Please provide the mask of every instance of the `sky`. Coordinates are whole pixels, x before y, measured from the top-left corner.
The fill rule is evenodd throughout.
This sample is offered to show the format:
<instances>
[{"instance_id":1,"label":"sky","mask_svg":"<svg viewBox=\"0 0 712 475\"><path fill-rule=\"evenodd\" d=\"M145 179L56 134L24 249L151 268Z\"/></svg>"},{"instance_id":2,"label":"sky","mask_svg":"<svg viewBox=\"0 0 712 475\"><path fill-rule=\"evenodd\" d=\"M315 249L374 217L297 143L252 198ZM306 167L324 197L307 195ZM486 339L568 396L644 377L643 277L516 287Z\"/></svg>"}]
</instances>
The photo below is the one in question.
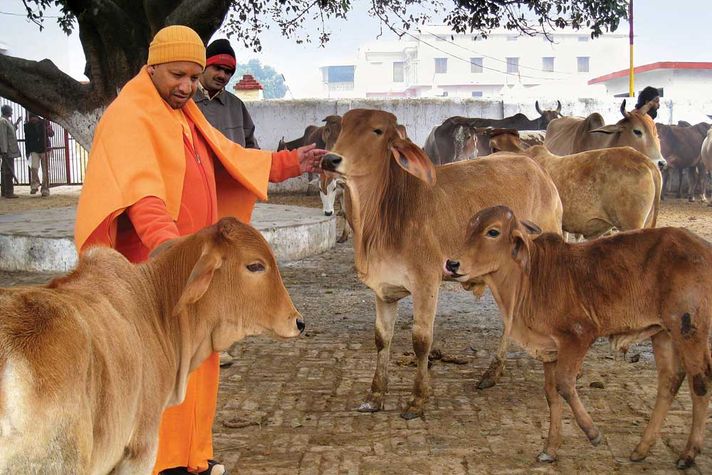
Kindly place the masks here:
<instances>
[{"instance_id":1,"label":"sky","mask_svg":"<svg viewBox=\"0 0 712 475\"><path fill-rule=\"evenodd\" d=\"M396 37L384 26L382 30L377 19L369 17L366 12L369 2L365 0L353 0L353 10L346 20L335 19L327 20L327 28L332 34L330 42L324 47L314 44L297 44L294 40L283 37L275 25L261 37L263 49L259 54L246 49L237 41L232 41L239 62L257 58L284 74L289 89L286 98L314 97L321 89L321 76L318 67L335 62L351 62L355 60L358 48L365 43L378 39L379 32L383 31L382 40ZM635 64L640 65L660 61L712 61L709 33L712 22L712 8L700 8L704 2L697 0L636 0L634 13L636 38ZM77 33L67 38L52 19L46 20L44 31L40 32L37 26L25 20L21 0L0 0L0 44L4 44L8 54L34 60L49 58L63 70L78 79L83 78L84 59ZM622 22L617 32L628 32L628 22ZM621 47L627 49L627 39L621 39ZM220 30L213 39L227 36ZM314 30L314 23L309 23L310 31Z\"/></svg>"}]
</instances>

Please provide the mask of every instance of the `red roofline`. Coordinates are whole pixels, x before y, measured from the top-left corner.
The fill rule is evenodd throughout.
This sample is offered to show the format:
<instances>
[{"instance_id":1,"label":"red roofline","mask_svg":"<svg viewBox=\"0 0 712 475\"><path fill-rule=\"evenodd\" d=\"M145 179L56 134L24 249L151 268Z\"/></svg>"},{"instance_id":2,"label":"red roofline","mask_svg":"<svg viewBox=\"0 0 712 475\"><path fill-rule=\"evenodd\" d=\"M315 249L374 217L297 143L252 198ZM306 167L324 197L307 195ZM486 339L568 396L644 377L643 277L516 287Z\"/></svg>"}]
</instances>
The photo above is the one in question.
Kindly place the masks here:
<instances>
[{"instance_id":1,"label":"red roofline","mask_svg":"<svg viewBox=\"0 0 712 475\"><path fill-rule=\"evenodd\" d=\"M697 70L708 70L712 69L712 62L658 62L636 67L633 71L637 74L655 70L664 69ZM618 71L592 79L588 81L589 85L614 79L626 77L629 75L629 69L623 69L625 70Z\"/></svg>"}]
</instances>

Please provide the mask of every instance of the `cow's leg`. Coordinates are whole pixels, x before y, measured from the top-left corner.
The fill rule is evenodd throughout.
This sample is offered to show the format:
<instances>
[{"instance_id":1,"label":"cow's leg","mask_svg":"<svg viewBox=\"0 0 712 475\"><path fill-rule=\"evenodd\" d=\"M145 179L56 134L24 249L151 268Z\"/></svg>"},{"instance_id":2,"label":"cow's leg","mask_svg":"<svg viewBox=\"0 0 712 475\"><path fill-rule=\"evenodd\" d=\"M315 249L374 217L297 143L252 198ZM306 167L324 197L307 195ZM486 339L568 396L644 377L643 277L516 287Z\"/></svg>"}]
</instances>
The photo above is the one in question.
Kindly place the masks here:
<instances>
[{"instance_id":1,"label":"cow's leg","mask_svg":"<svg viewBox=\"0 0 712 475\"><path fill-rule=\"evenodd\" d=\"M504 370L504 363L508 351L509 343L509 339L506 331L503 331L502 335L501 335L498 348L495 356L490 363L488 368L481 377L477 385L477 389L486 389L494 386L499 380Z\"/></svg>"},{"instance_id":2,"label":"cow's leg","mask_svg":"<svg viewBox=\"0 0 712 475\"><path fill-rule=\"evenodd\" d=\"M690 467L694 462L696 455L699 454L703 445L704 437L705 424L707 417L707 411L712 388L709 383L709 374L704 376L700 373L693 375L688 371L687 375L689 388L693 404L693 419L691 429L686 446L677 461L677 468L682 469Z\"/></svg>"},{"instance_id":3,"label":"cow's leg","mask_svg":"<svg viewBox=\"0 0 712 475\"><path fill-rule=\"evenodd\" d=\"M401 415L405 419L410 419L421 417L424 411L424 405L429 395L429 375L428 360L433 338L433 327L439 290L438 286L440 281L439 276L434 279L435 284L429 283L419 286L418 291L413 294L414 321L412 334L413 346L417 361L417 371L414 384L413 399Z\"/></svg>"},{"instance_id":4,"label":"cow's leg","mask_svg":"<svg viewBox=\"0 0 712 475\"><path fill-rule=\"evenodd\" d=\"M710 396L712 395L712 361L708 340L710 331L709 322L709 313L700 308L695 314L686 313L681 316L679 329L676 325L671 328L673 341L682 357L682 364L686 373L693 406L692 425L687 444L677 462L677 468L686 468L692 465L696 456L701 450L703 444L705 424Z\"/></svg>"},{"instance_id":5,"label":"cow's leg","mask_svg":"<svg viewBox=\"0 0 712 475\"><path fill-rule=\"evenodd\" d=\"M157 443L152 446L143 446L139 451L133 450L130 451L127 449L124 456L109 474L113 475L123 475L146 474L151 473L156 461L157 447Z\"/></svg>"},{"instance_id":6,"label":"cow's leg","mask_svg":"<svg viewBox=\"0 0 712 475\"><path fill-rule=\"evenodd\" d=\"M561 341L557 363L556 372L556 388L558 392L569 405L579 426L583 431L594 446L598 445L602 440L602 435L583 405L577 392L575 385L578 373L586 353L592 341L568 339L565 336Z\"/></svg>"},{"instance_id":7,"label":"cow's leg","mask_svg":"<svg viewBox=\"0 0 712 475\"><path fill-rule=\"evenodd\" d=\"M658 385L655 405L648 424L639 443L630 456L631 461L642 461L648 455L650 448L654 445L671 404L684 379L685 374L681 367L679 357L667 332L662 331L652 336L652 341L658 376Z\"/></svg>"},{"instance_id":8,"label":"cow's leg","mask_svg":"<svg viewBox=\"0 0 712 475\"><path fill-rule=\"evenodd\" d=\"M375 343L377 351L377 361L376 370L374 375L370 392L365 402L359 406L358 411L363 412L376 412L382 410L384 398L388 388L388 368L390 356L390 346L394 331L394 327L397 316L397 301L387 302L376 296L376 312L375 335Z\"/></svg>"},{"instance_id":9,"label":"cow's leg","mask_svg":"<svg viewBox=\"0 0 712 475\"><path fill-rule=\"evenodd\" d=\"M676 194L677 199L682 198L682 194L683 176L684 168L678 168L678 176L679 178L677 196Z\"/></svg>"},{"instance_id":10,"label":"cow's leg","mask_svg":"<svg viewBox=\"0 0 712 475\"><path fill-rule=\"evenodd\" d=\"M540 462L554 462L557 458L557 452L561 444L562 413L563 409L561 398L557 390L555 377L557 362L551 362L549 363L544 363L545 389L545 393L550 412L548 437L543 450L536 459Z\"/></svg>"},{"instance_id":11,"label":"cow's leg","mask_svg":"<svg viewBox=\"0 0 712 475\"><path fill-rule=\"evenodd\" d=\"M688 202L695 202L695 193L697 188L698 182L697 166L693 166L688 168L689 179L688 182Z\"/></svg>"},{"instance_id":12,"label":"cow's leg","mask_svg":"<svg viewBox=\"0 0 712 475\"><path fill-rule=\"evenodd\" d=\"M665 199L665 195L667 191L667 188L669 180L670 170L671 170L670 166L666 166L661 172L662 176L661 201Z\"/></svg>"}]
</instances>

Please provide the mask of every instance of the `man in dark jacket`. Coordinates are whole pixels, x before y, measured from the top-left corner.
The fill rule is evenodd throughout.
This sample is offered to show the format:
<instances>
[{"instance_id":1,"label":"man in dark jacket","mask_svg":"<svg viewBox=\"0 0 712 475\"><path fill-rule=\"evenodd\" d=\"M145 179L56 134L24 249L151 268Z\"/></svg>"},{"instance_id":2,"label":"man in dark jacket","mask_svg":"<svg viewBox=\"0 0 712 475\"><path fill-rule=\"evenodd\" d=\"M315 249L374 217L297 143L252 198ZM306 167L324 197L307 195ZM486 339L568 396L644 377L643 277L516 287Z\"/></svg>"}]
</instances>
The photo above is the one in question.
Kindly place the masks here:
<instances>
[{"instance_id":1,"label":"man in dark jacket","mask_svg":"<svg viewBox=\"0 0 712 475\"><path fill-rule=\"evenodd\" d=\"M224 39L218 39L208 45L206 52L206 67L200 78L199 85L193 99L211 125L216 128L232 141L248 148L258 149L259 146L254 136L255 126L243 102L225 88L235 71L236 65L235 53L228 40Z\"/></svg>"},{"instance_id":2,"label":"man in dark jacket","mask_svg":"<svg viewBox=\"0 0 712 475\"><path fill-rule=\"evenodd\" d=\"M54 133L49 122L33 113L29 112L28 119L24 125L26 155L30 162L30 194L36 194L41 185L41 195L45 197L49 196L49 172L48 159L50 144L49 139ZM39 168L42 167L42 180L40 183L39 174Z\"/></svg>"}]
</instances>

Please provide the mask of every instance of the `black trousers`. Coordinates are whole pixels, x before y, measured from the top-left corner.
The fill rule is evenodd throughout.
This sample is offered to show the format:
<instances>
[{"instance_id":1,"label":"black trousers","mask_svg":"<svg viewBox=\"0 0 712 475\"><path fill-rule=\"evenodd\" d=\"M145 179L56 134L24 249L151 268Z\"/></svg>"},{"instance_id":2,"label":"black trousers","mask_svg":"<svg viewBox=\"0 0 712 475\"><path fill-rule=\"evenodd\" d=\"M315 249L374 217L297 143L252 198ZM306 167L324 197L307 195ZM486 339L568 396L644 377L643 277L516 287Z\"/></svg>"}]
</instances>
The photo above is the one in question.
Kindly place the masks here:
<instances>
[{"instance_id":1,"label":"black trousers","mask_svg":"<svg viewBox=\"0 0 712 475\"><path fill-rule=\"evenodd\" d=\"M14 159L3 156L0 168L0 187L2 196L10 196L14 194L14 187L13 180L14 170L13 172L14 164Z\"/></svg>"}]
</instances>

